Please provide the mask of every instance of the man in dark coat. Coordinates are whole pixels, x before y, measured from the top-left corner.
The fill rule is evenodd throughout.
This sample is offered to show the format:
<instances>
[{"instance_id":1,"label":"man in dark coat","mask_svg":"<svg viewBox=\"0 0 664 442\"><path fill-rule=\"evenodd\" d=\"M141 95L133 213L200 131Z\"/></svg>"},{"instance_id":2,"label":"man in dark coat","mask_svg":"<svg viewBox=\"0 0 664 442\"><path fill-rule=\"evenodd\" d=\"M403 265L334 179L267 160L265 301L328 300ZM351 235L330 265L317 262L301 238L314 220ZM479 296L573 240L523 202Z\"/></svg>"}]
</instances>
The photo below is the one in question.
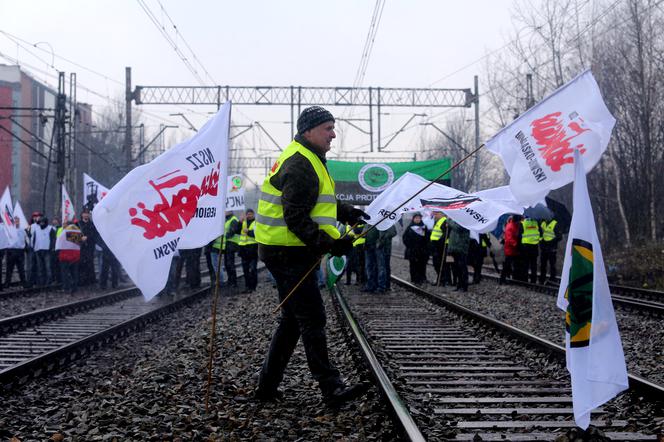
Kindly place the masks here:
<instances>
[{"instance_id":1,"label":"man in dark coat","mask_svg":"<svg viewBox=\"0 0 664 442\"><path fill-rule=\"evenodd\" d=\"M429 239L430 233L423 221L420 213L416 212L413 216L411 222L404 232L403 237L403 242L406 248L405 257L409 262L410 266L410 276L412 284L420 285L426 282L426 267L429 256Z\"/></svg>"},{"instance_id":2,"label":"man in dark coat","mask_svg":"<svg viewBox=\"0 0 664 442\"><path fill-rule=\"evenodd\" d=\"M317 106L304 109L297 121L298 132L293 141L282 153L263 183L257 214L255 236L259 244L259 256L276 280L279 298L283 302L279 324L273 335L259 378L255 398L265 401L279 400L282 395L277 389L282 380L286 367L298 341L301 336L310 371L320 389L325 403L333 407L365 393L367 384L345 385L338 370L329 359L325 329L326 314L314 271L322 255L329 252L336 256L348 255L352 249L352 238L348 236L341 238L336 228L336 221L353 225L362 217L369 218L360 210L336 201L333 182L327 172L325 155L335 137L334 118L330 112ZM293 296L285 300L294 288Z\"/></svg>"},{"instance_id":3,"label":"man in dark coat","mask_svg":"<svg viewBox=\"0 0 664 442\"><path fill-rule=\"evenodd\" d=\"M82 211L79 226L84 239L81 245L79 267L79 286L84 286L92 284L96 282L94 260L96 241L98 234L91 218L91 213L87 211Z\"/></svg>"}]
</instances>

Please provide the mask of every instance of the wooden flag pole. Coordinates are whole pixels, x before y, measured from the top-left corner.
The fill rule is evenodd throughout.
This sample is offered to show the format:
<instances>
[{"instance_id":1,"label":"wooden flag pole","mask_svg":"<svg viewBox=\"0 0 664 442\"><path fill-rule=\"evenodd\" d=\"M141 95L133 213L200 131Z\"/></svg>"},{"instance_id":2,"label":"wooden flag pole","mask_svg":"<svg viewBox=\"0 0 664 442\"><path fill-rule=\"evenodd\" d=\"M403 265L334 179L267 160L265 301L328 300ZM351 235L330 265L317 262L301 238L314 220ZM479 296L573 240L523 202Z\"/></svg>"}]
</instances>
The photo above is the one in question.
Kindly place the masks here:
<instances>
[{"instance_id":1,"label":"wooden flag pole","mask_svg":"<svg viewBox=\"0 0 664 442\"><path fill-rule=\"evenodd\" d=\"M445 242L444 242L442 258L439 271L438 273L438 277L436 282L436 286L440 285L441 276L444 266L446 258L447 253L447 249L449 234L449 225L446 219L445 226Z\"/></svg>"},{"instance_id":2,"label":"wooden flag pole","mask_svg":"<svg viewBox=\"0 0 664 442\"><path fill-rule=\"evenodd\" d=\"M212 374L213 360L215 349L216 333L216 329L217 307L221 281L220 282L221 263L222 259L221 250L219 250L217 267L216 271L215 286L212 308L212 321L211 328L209 349L208 372L205 401L205 409L207 414L209 407L209 400L212 381Z\"/></svg>"},{"instance_id":3,"label":"wooden flag pole","mask_svg":"<svg viewBox=\"0 0 664 442\"><path fill-rule=\"evenodd\" d=\"M414 198L432 185L438 180L449 173L456 168L462 163L472 156L486 145L482 144L453 165L434 179L420 189L420 190L404 201L397 207L387 214L375 224L365 231L360 234L356 239L359 239L365 236L377 226ZM294 292L317 266L321 263L322 257L320 257L316 262L305 274L274 311L273 313L276 313L292 295ZM343 237L347 234L345 233L342 237Z\"/></svg>"}]
</instances>

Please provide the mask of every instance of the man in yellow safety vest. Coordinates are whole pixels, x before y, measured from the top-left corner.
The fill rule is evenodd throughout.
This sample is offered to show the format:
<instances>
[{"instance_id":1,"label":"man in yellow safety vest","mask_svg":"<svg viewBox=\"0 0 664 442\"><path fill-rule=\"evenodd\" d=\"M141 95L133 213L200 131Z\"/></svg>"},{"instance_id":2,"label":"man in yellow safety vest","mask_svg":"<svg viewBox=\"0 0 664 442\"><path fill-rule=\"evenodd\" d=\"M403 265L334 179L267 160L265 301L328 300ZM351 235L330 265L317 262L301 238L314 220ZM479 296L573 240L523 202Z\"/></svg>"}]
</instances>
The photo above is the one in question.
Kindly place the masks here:
<instances>
[{"instance_id":1,"label":"man in yellow safety vest","mask_svg":"<svg viewBox=\"0 0 664 442\"><path fill-rule=\"evenodd\" d=\"M335 137L335 120L330 112L319 106L313 106L302 111L297 122L297 133L292 143L284 149L263 183L257 212L255 234L259 247L259 256L276 280L280 302L295 288L294 294L283 304L279 324L273 335L269 350L261 370L255 397L263 401L280 400L282 395L278 388L289 360L301 336L310 371L320 387L325 404L335 406L364 394L367 384L345 385L338 370L329 359L325 330L326 316L315 272L311 272L303 279L304 275L315 266L321 256L328 252L336 256L348 255L352 249L352 238L348 236L341 238L336 226L337 221L353 225L362 217L369 218L364 212L336 200L334 182L327 171L325 154L331 149L331 142Z\"/></svg>"},{"instance_id":2,"label":"man in yellow safety vest","mask_svg":"<svg viewBox=\"0 0 664 442\"><path fill-rule=\"evenodd\" d=\"M547 220L543 220L540 225L542 234L540 244L540 271L539 280L540 284L545 284L547 272L547 266L549 271L549 279L553 281L556 276L556 259L558 243L562 237L557 220L553 219L549 219Z\"/></svg>"},{"instance_id":3,"label":"man in yellow safety vest","mask_svg":"<svg viewBox=\"0 0 664 442\"><path fill-rule=\"evenodd\" d=\"M246 209L245 218L241 224L241 232L239 246L239 254L242 261L245 283L245 289L242 293L250 293L254 292L257 286L257 271L258 245L255 239L255 215L253 209Z\"/></svg>"}]
</instances>

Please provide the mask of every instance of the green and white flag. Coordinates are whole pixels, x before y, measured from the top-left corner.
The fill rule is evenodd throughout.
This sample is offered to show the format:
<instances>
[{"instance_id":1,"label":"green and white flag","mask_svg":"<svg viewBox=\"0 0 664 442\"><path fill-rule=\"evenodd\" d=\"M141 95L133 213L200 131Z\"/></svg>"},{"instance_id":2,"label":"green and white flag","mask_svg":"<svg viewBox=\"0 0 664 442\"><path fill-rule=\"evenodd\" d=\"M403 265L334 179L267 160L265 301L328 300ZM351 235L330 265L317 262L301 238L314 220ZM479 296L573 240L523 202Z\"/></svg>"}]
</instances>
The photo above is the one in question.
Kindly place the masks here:
<instances>
[{"instance_id":1,"label":"green and white flag","mask_svg":"<svg viewBox=\"0 0 664 442\"><path fill-rule=\"evenodd\" d=\"M451 166L451 158L442 158L433 160L404 162L370 163L328 160L326 164L330 174L334 181L337 200L356 205L368 205L385 189L407 172L413 173L428 180L435 179ZM450 185L449 174L437 182Z\"/></svg>"},{"instance_id":2,"label":"green and white flag","mask_svg":"<svg viewBox=\"0 0 664 442\"><path fill-rule=\"evenodd\" d=\"M583 159L576 149L574 153L575 172L573 202L574 211L570 228L557 303L558 307L566 313L566 352L567 366L571 379L575 423L584 430L589 426L591 411L613 398L628 387L628 379L621 339L617 325L600 245L596 231L593 213L588 193Z\"/></svg>"},{"instance_id":3,"label":"green and white flag","mask_svg":"<svg viewBox=\"0 0 664 442\"><path fill-rule=\"evenodd\" d=\"M338 257L329 255L327 255L326 264L326 274L327 272L326 284L328 288L332 288L334 286L345 270L347 262L347 257L345 256Z\"/></svg>"}]
</instances>

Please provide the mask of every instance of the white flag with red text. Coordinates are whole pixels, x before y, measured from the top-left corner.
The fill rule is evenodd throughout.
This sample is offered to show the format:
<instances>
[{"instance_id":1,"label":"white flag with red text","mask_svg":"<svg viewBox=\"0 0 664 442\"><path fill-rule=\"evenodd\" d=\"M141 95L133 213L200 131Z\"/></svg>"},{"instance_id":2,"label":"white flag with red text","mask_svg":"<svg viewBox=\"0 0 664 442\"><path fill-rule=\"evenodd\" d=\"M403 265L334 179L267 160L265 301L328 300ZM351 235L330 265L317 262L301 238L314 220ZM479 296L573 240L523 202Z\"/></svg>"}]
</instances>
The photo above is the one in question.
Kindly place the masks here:
<instances>
[{"instance_id":1,"label":"white flag with red text","mask_svg":"<svg viewBox=\"0 0 664 442\"><path fill-rule=\"evenodd\" d=\"M598 86L591 72L587 70L554 92L500 131L485 143L487 148L500 156L510 177L510 187L515 198L526 206L533 205L544 198L549 191L561 187L574 179L573 150L578 149L583 155L586 172L590 171L597 163L608 144L616 120L610 113L603 100Z\"/></svg>"},{"instance_id":2,"label":"white flag with red text","mask_svg":"<svg viewBox=\"0 0 664 442\"><path fill-rule=\"evenodd\" d=\"M14 216L19 218L19 223L20 223L19 227L22 229L25 229L29 227L29 224L20 204L17 200L14 206Z\"/></svg>"},{"instance_id":3,"label":"white flag with red text","mask_svg":"<svg viewBox=\"0 0 664 442\"><path fill-rule=\"evenodd\" d=\"M107 195L109 191L109 189L101 184L85 173L83 173L83 206L93 207Z\"/></svg>"},{"instance_id":4,"label":"white flag with red text","mask_svg":"<svg viewBox=\"0 0 664 442\"><path fill-rule=\"evenodd\" d=\"M0 199L0 235L4 235L1 242L0 240L0 244L4 244L6 240L10 244L16 242L16 231L13 220L13 208L9 186L7 186Z\"/></svg>"},{"instance_id":5,"label":"white flag with red text","mask_svg":"<svg viewBox=\"0 0 664 442\"><path fill-rule=\"evenodd\" d=\"M566 313L565 325L567 366L571 379L575 423L585 430L589 425L592 410L600 406L628 388L628 377L621 340L617 324L601 249L597 234L583 166L585 159L575 152L576 170L573 193L573 213L566 250L557 303L558 307Z\"/></svg>"},{"instance_id":6,"label":"white flag with red text","mask_svg":"<svg viewBox=\"0 0 664 442\"><path fill-rule=\"evenodd\" d=\"M382 231L386 230L396 222L404 213L424 210L441 211L460 225L470 230L482 233L493 230L496 226L501 215L505 213L523 213L523 208L515 202L507 187L492 189L474 193L466 193L438 183L433 183L422 192L417 193L431 182L413 173L407 172L381 193L365 210L370 217L369 224L375 224L377 229ZM405 200L409 201L399 208Z\"/></svg>"},{"instance_id":7,"label":"white flag with red text","mask_svg":"<svg viewBox=\"0 0 664 442\"><path fill-rule=\"evenodd\" d=\"M163 289L167 281L171 260L176 250L202 247L223 233L227 176L228 144L231 105L228 101L212 119L199 130L194 137L172 148L149 163L135 168L113 187L93 210L93 222L104 240L146 299L150 299Z\"/></svg>"},{"instance_id":8,"label":"white flag with red text","mask_svg":"<svg viewBox=\"0 0 664 442\"><path fill-rule=\"evenodd\" d=\"M71 222L75 217L75 210L72 202L69 196L64 184L62 184L62 189L61 212L61 221L63 225L67 222Z\"/></svg>"}]
</instances>

